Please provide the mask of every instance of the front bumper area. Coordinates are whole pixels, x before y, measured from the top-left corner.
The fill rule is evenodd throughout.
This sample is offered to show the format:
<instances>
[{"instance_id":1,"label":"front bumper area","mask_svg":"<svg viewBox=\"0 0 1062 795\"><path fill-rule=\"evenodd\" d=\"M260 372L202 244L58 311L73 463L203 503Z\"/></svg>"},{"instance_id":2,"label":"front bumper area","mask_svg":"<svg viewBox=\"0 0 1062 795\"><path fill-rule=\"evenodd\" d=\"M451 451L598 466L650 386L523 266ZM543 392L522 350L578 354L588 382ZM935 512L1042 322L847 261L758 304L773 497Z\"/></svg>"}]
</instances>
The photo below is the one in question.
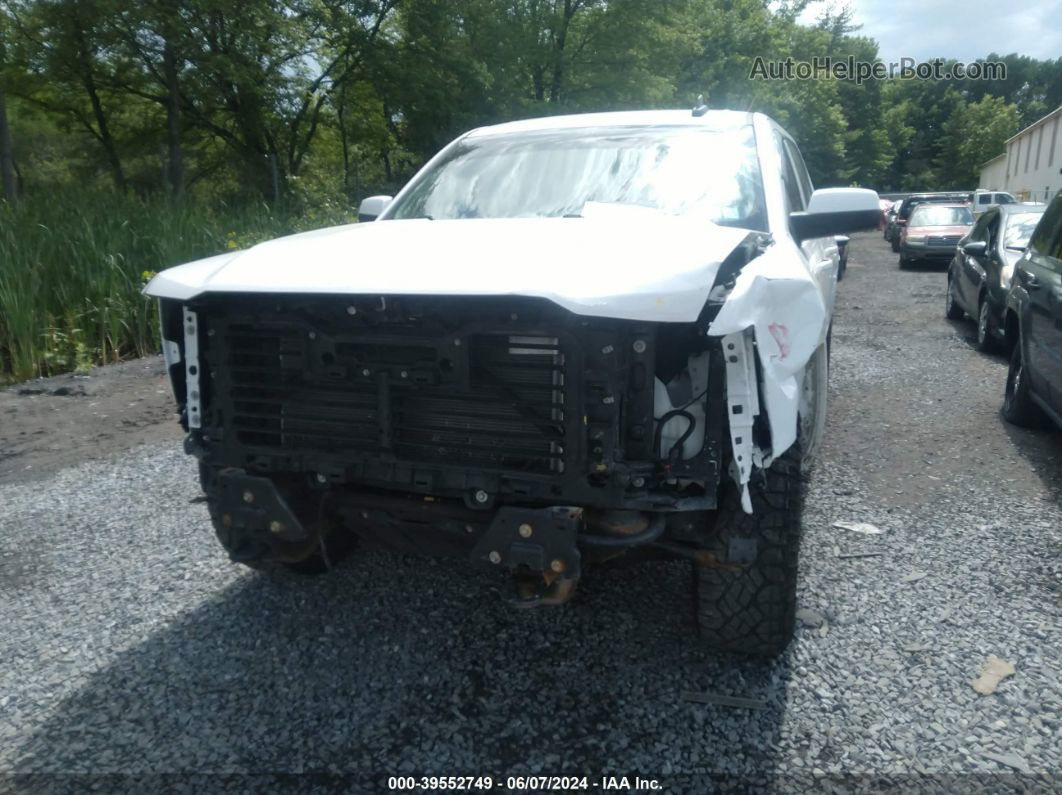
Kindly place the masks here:
<instances>
[{"instance_id":1,"label":"front bumper area","mask_svg":"<svg viewBox=\"0 0 1062 795\"><path fill-rule=\"evenodd\" d=\"M918 246L902 245L900 249L900 255L909 260L915 261L948 262L955 256L956 249L954 244L942 246Z\"/></svg>"},{"instance_id":2,"label":"front bumper area","mask_svg":"<svg viewBox=\"0 0 1062 795\"><path fill-rule=\"evenodd\" d=\"M275 482L232 468L221 470L212 481L212 514L234 560L296 562L324 547L322 533L351 533L366 541L414 553L464 557L481 566L511 572L517 589L512 601L522 607L564 603L573 593L582 571L583 549L600 560L629 548L655 542L662 536L667 523L664 513L648 515L633 511L594 511L575 506L532 507L508 505L485 511L469 508L456 501L404 495L335 490L312 502L309 513L305 502L295 508ZM255 551L251 557L240 557L245 550Z\"/></svg>"},{"instance_id":3,"label":"front bumper area","mask_svg":"<svg viewBox=\"0 0 1062 795\"><path fill-rule=\"evenodd\" d=\"M657 324L576 316L543 300L519 298L447 299L376 296L275 298L229 297L182 308L185 321L194 316L196 353L197 403L184 405L190 448L210 468L238 470L257 477L301 479L305 486L322 492L337 489L378 490L456 500L475 511L515 504L661 510L714 509L726 431L725 369L719 339L704 337L693 324ZM657 377L683 369L692 351L710 352L709 379L702 393L707 415L694 432L704 436L700 452L686 459L660 461L654 407Z\"/></svg>"}]
</instances>

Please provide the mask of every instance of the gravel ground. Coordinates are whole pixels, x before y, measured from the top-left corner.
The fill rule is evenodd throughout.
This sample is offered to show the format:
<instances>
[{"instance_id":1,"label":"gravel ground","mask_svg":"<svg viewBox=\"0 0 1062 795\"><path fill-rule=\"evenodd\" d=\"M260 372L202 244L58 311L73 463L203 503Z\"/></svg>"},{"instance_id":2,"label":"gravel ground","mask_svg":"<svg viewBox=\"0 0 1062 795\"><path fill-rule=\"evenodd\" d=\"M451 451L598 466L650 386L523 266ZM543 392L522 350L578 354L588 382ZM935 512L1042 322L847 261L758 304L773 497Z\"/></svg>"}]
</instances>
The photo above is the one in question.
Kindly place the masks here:
<instances>
[{"instance_id":1,"label":"gravel ground","mask_svg":"<svg viewBox=\"0 0 1062 795\"><path fill-rule=\"evenodd\" d=\"M1053 791L1062 784L1061 488L1058 433L1011 429L998 418L1006 364L973 351L971 324L944 321L942 271L901 272L878 234L856 237L835 320L830 425L807 507L800 593L805 622L782 660L758 662L705 653L690 642L689 572L685 564L662 561L603 567L585 576L576 601L563 609L513 612L498 598L504 582L473 567L368 549L324 578L250 572L228 562L214 542L189 460L173 441L153 441L102 460L76 462L34 479L0 479L0 773L0 790L145 789L257 791L293 781L283 773L341 774L298 785L383 790L388 774L590 775L591 790L606 775L652 777L668 792L705 792L713 786L787 791L898 787L928 791ZM1017 670L990 696L970 687L989 654L1011 661ZM760 710L688 702L688 690L760 700ZM837 521L871 522L885 532L868 536L832 526Z\"/></svg>"}]
</instances>

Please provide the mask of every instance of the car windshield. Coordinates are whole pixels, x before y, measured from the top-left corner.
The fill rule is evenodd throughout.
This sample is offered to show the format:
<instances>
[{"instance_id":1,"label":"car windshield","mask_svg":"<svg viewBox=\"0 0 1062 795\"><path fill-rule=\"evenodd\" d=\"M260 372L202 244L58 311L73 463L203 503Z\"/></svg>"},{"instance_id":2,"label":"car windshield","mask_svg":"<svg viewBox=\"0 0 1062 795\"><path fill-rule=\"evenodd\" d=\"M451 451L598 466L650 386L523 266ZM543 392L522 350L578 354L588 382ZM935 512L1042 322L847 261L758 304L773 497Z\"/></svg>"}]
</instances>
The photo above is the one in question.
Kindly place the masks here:
<instances>
[{"instance_id":1,"label":"car windshield","mask_svg":"<svg viewBox=\"0 0 1062 795\"><path fill-rule=\"evenodd\" d=\"M918 207L912 215L910 226L947 226L970 225L973 221L973 215L968 207L955 207L924 205Z\"/></svg>"},{"instance_id":2,"label":"car windshield","mask_svg":"<svg viewBox=\"0 0 1062 795\"><path fill-rule=\"evenodd\" d=\"M767 227L762 178L751 125L725 129L674 127L583 128L474 137L459 142L443 160L421 174L388 215L392 220L428 217L433 219L500 218L582 215L586 205L612 204L648 208L670 214L697 214L716 223L765 231Z\"/></svg>"},{"instance_id":3,"label":"car windshield","mask_svg":"<svg viewBox=\"0 0 1062 795\"><path fill-rule=\"evenodd\" d=\"M1004 247L1011 247L1022 248L1026 247L1042 215L1042 213L1026 213L1016 214L1009 217L1004 233Z\"/></svg>"}]
</instances>

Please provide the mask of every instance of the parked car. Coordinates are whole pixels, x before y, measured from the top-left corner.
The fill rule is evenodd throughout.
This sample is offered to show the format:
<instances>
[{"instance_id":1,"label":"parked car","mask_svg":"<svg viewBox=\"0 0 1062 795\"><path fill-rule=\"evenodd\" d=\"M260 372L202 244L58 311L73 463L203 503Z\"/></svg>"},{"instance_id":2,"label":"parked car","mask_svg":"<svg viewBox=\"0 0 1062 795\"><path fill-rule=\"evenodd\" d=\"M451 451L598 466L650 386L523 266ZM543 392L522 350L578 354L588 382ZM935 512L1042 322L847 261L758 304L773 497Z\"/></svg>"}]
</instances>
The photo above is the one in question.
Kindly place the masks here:
<instances>
[{"instance_id":1,"label":"parked car","mask_svg":"<svg viewBox=\"0 0 1062 795\"><path fill-rule=\"evenodd\" d=\"M1054 197L1041 217L1024 253L1016 263L1007 296L1004 318L1005 341L1010 357L1002 414L1009 422L1024 426L1038 426L1047 417L1057 426L1062 427L1062 191Z\"/></svg>"},{"instance_id":2,"label":"parked car","mask_svg":"<svg viewBox=\"0 0 1062 795\"><path fill-rule=\"evenodd\" d=\"M952 204L924 203L916 206L910 214L907 224L903 227L900 238L899 268L903 269L914 263L937 262L946 262L952 258L959 240L966 235L973 223L973 216L967 204Z\"/></svg>"},{"instance_id":3,"label":"parked car","mask_svg":"<svg viewBox=\"0 0 1062 795\"><path fill-rule=\"evenodd\" d=\"M969 193L923 193L921 194L913 194L902 199L896 212L888 239L891 244L893 252L898 253L900 249L900 238L904 227L913 209L920 204L929 203L967 203L969 199Z\"/></svg>"},{"instance_id":4,"label":"parked car","mask_svg":"<svg viewBox=\"0 0 1062 795\"><path fill-rule=\"evenodd\" d=\"M896 228L896 217L903 200L896 200L886 212L885 220L884 237L886 241L891 241L894 232Z\"/></svg>"},{"instance_id":5,"label":"parked car","mask_svg":"<svg viewBox=\"0 0 1062 795\"><path fill-rule=\"evenodd\" d=\"M879 201L879 205L881 216L878 229L883 232L887 226L888 220L888 214L895 202L894 200L881 198Z\"/></svg>"},{"instance_id":6,"label":"parked car","mask_svg":"<svg viewBox=\"0 0 1062 795\"><path fill-rule=\"evenodd\" d=\"M995 349L1004 336L1003 313L1015 266L1028 244L1030 237L1045 209L1044 205L1004 204L988 210L979 217L969 233L959 241L955 254L949 266L946 303L946 314L949 319L960 319L967 315L977 320L977 343L980 350L987 351Z\"/></svg>"},{"instance_id":7,"label":"parked car","mask_svg":"<svg viewBox=\"0 0 1062 795\"><path fill-rule=\"evenodd\" d=\"M1003 191L998 191L976 190L971 198L972 211L977 216L997 206L1017 203L1017 199L1010 193Z\"/></svg>"},{"instance_id":8,"label":"parked car","mask_svg":"<svg viewBox=\"0 0 1062 795\"><path fill-rule=\"evenodd\" d=\"M699 590L694 601L702 637L715 648L765 655L779 654L792 635L804 476L822 434L826 404L826 347L837 277L835 234L876 227L878 195L858 188L814 190L795 140L764 114L701 109L613 113L532 119L473 130L446 146L394 197L373 197L359 212L377 221L302 233L160 273L145 292L159 298L167 363L218 538L234 560L258 565L268 560L321 569L360 535L412 550L450 552L513 575L515 601L523 607L567 601L585 564L646 546L692 561Z\"/></svg>"}]
</instances>

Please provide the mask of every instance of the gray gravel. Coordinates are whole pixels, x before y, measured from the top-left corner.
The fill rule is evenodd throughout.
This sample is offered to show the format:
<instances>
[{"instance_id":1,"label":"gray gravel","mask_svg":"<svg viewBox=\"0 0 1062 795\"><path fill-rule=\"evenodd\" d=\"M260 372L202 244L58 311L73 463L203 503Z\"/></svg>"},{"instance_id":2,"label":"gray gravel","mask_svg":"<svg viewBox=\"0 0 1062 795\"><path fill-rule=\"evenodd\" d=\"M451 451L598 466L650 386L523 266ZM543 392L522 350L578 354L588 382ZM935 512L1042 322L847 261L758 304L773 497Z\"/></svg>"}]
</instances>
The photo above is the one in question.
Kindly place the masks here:
<instances>
[{"instance_id":1,"label":"gray gravel","mask_svg":"<svg viewBox=\"0 0 1062 795\"><path fill-rule=\"evenodd\" d=\"M784 658L767 664L705 653L690 642L689 571L683 563L650 561L589 571L574 603L563 609L513 612L498 598L505 581L464 564L369 550L320 579L256 573L229 563L215 544L195 483L193 463L170 443L146 445L107 461L76 464L32 483L0 482L0 773L0 790L83 786L255 790L266 785L240 774L339 773L354 792L384 788L390 774L570 774L651 776L672 792L706 792L714 784L792 791L838 786L850 791L895 785L929 791L1050 791L1062 775L1062 542L1062 490L1058 433L1009 429L998 417L1006 363L972 350L972 324L944 321L942 271L899 272L879 235L857 236L835 321L830 425L807 508L800 602L812 614ZM1004 658L1018 669L993 695L979 696L970 685L988 654ZM760 711L688 702L681 697L688 690L763 700ZM868 536L832 526L835 521L871 522L886 532ZM89 774L147 777L107 779L69 775Z\"/></svg>"}]
</instances>

